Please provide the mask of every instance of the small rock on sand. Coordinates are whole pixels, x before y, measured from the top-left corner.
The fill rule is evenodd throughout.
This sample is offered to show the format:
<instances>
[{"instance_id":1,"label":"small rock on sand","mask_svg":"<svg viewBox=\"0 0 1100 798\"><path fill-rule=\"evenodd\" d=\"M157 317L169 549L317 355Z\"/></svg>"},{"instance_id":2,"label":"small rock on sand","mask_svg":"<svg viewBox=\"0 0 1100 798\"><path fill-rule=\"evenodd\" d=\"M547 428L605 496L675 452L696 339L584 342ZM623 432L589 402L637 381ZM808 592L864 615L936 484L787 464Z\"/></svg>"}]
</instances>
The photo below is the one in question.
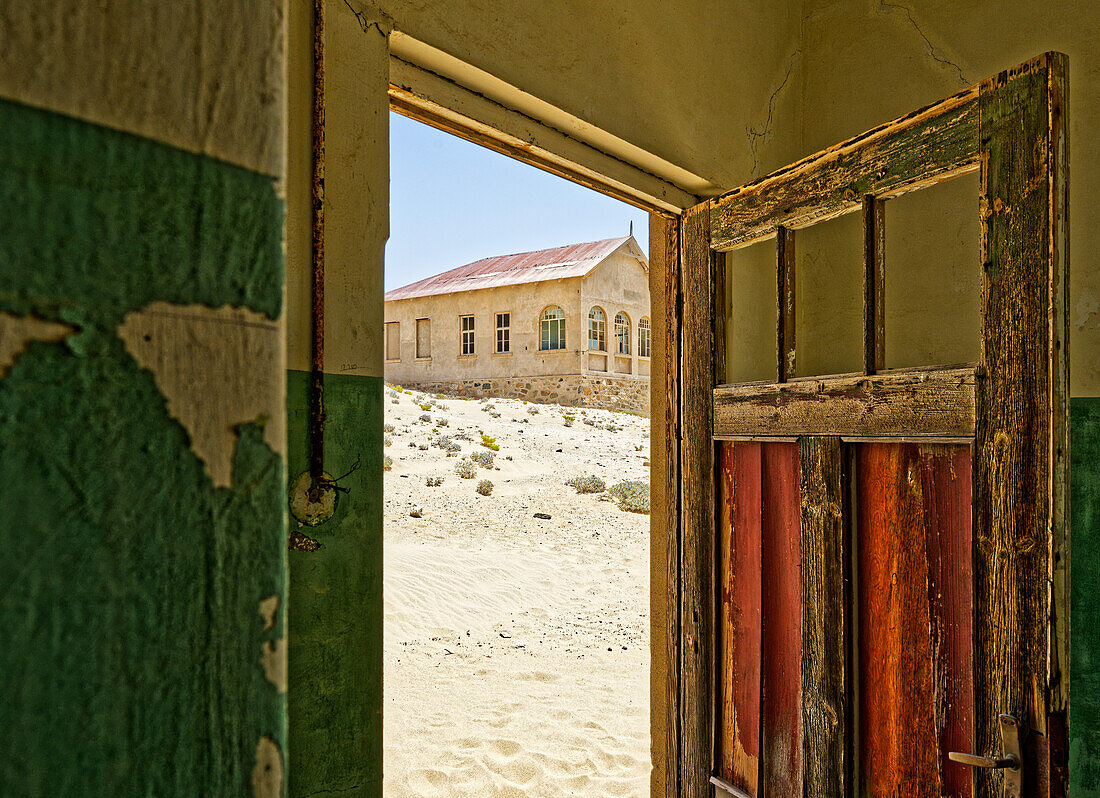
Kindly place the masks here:
<instances>
[{"instance_id":1,"label":"small rock on sand","mask_svg":"<svg viewBox=\"0 0 1100 798\"><path fill-rule=\"evenodd\" d=\"M544 520L551 520L551 515L546 513L536 512L533 517Z\"/></svg>"}]
</instances>

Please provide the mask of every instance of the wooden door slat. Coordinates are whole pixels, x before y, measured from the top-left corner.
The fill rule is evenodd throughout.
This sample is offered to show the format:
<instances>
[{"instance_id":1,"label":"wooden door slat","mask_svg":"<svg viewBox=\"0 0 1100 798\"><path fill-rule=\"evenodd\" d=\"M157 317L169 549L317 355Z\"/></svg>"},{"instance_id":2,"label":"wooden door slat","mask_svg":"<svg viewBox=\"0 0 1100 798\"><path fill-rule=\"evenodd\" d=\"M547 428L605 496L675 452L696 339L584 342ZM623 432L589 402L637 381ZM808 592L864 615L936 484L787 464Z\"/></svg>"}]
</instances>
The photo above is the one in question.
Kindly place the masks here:
<instances>
[{"instance_id":1,"label":"wooden door slat","mask_svg":"<svg viewBox=\"0 0 1100 798\"><path fill-rule=\"evenodd\" d=\"M844 578L846 556L843 514L844 507L841 468L841 442L837 437L806 437L799 440L801 515L802 647L801 658L802 684L803 782L805 796L846 796L847 774L846 747L848 727L846 597Z\"/></svg>"},{"instance_id":2,"label":"wooden door slat","mask_svg":"<svg viewBox=\"0 0 1100 798\"><path fill-rule=\"evenodd\" d=\"M763 795L801 795L803 788L802 649L803 595L801 560L800 463L798 445L793 443L761 443L762 498L761 531L763 616L761 633L763 660L761 683L762 768L761 785Z\"/></svg>"},{"instance_id":3,"label":"wooden door slat","mask_svg":"<svg viewBox=\"0 0 1100 798\"><path fill-rule=\"evenodd\" d=\"M659 743L655 746L653 791L671 796L680 795L679 748L680 735L678 707L680 698L680 549L681 487L679 466L680 458L680 265L680 221L651 213L649 224L649 242L652 307L652 383L651 486L654 510L651 521L654 551L653 582L664 583L665 591L654 590L651 599L654 628L653 647L661 646L656 629L664 628L663 699L665 711L662 724L651 724L656 728L664 727L663 757ZM654 666L654 692L660 689L661 667Z\"/></svg>"},{"instance_id":4,"label":"wooden door slat","mask_svg":"<svg viewBox=\"0 0 1100 798\"><path fill-rule=\"evenodd\" d=\"M981 751L1000 746L997 712L1013 713L1028 729L1024 754L1033 766L1025 772L1025 794L1064 795L1067 786L1061 761L1050 773L1048 740L1062 738L1066 720L1068 667L1065 564L1067 519L1065 515L1068 381L1066 351L1066 227L1062 215L1067 203L1064 110L1066 56L1050 53L983 83L979 107L981 252L983 267L981 294L983 379L977 393L977 427L974 457L974 527L978 535L974 566L976 616L984 621L976 629L975 705L987 709L976 714L976 744ZM991 798L1000 792L998 775L978 775L978 797Z\"/></svg>"},{"instance_id":5,"label":"wooden door slat","mask_svg":"<svg viewBox=\"0 0 1100 798\"><path fill-rule=\"evenodd\" d=\"M796 367L796 256L794 231L780 226L777 233L777 381L783 384L794 376Z\"/></svg>"},{"instance_id":6,"label":"wooden door slat","mask_svg":"<svg viewBox=\"0 0 1100 798\"><path fill-rule=\"evenodd\" d=\"M725 439L748 436L796 437L803 435L967 437L974 434L976 380L974 366L956 368L908 370L868 376L856 375L803 379L785 383L725 385L714 389L714 433L716 438Z\"/></svg>"},{"instance_id":7,"label":"wooden door slat","mask_svg":"<svg viewBox=\"0 0 1100 798\"><path fill-rule=\"evenodd\" d=\"M864 249L864 369L867 374L875 374L885 368L885 282L886 268L885 245L885 201L868 194L863 201Z\"/></svg>"},{"instance_id":8,"label":"wooden door slat","mask_svg":"<svg viewBox=\"0 0 1100 798\"><path fill-rule=\"evenodd\" d=\"M758 774L760 754L761 681L761 445L756 443L724 443L719 445L719 596L718 634L721 657L718 670L719 682L718 755L717 772L722 780L751 796L758 796Z\"/></svg>"},{"instance_id":9,"label":"wooden door slat","mask_svg":"<svg viewBox=\"0 0 1100 798\"><path fill-rule=\"evenodd\" d=\"M715 485L713 427L710 397L714 387L713 328L714 301L712 271L713 257L709 245L709 215L706 203L684 213L682 222L683 318L682 348L683 352L681 466L683 493L683 521L680 557L682 586L680 610L681 648L680 679L680 765L681 795L685 798L709 798L714 755L714 688L717 683L713 675L715 584L714 556L715 520Z\"/></svg>"},{"instance_id":10,"label":"wooden door slat","mask_svg":"<svg viewBox=\"0 0 1100 798\"><path fill-rule=\"evenodd\" d=\"M723 252L773 236L779 226L799 228L858 209L867 193L886 198L959 174L977 165L975 144L978 122L978 86L973 86L936 103L867 132L720 196L712 201L712 248Z\"/></svg>"},{"instance_id":11,"label":"wooden door slat","mask_svg":"<svg viewBox=\"0 0 1100 798\"><path fill-rule=\"evenodd\" d=\"M947 755L950 751L973 752L973 605L971 448L967 445L924 444L918 447L925 540L929 573L928 580L929 624L931 643L936 726L939 740L939 754L943 796L967 798L972 795L972 778L968 768L949 761Z\"/></svg>"},{"instance_id":12,"label":"wooden door slat","mask_svg":"<svg viewBox=\"0 0 1100 798\"><path fill-rule=\"evenodd\" d=\"M905 795L917 798L969 798L971 792L970 769L947 761L947 751L973 751L972 655L971 482L970 446L870 443L857 447L859 626L860 762L862 791L868 795Z\"/></svg>"}]
</instances>

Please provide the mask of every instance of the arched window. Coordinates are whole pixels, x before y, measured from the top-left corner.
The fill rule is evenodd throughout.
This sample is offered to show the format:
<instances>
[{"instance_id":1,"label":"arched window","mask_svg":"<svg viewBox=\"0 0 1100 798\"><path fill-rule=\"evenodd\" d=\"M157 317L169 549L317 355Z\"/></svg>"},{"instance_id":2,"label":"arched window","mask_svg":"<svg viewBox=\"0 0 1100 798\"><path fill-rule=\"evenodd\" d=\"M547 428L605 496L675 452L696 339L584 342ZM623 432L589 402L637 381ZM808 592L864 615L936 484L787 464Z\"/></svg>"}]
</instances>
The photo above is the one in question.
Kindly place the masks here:
<instances>
[{"instance_id":1,"label":"arched window","mask_svg":"<svg viewBox=\"0 0 1100 798\"><path fill-rule=\"evenodd\" d=\"M638 329L638 355L641 357L650 357L651 345L651 327L649 317L643 317L639 320Z\"/></svg>"},{"instance_id":2,"label":"arched window","mask_svg":"<svg viewBox=\"0 0 1100 798\"><path fill-rule=\"evenodd\" d=\"M593 306L589 313L589 335L588 350L607 351L606 340L606 317L604 311L597 306Z\"/></svg>"},{"instance_id":3,"label":"arched window","mask_svg":"<svg viewBox=\"0 0 1100 798\"><path fill-rule=\"evenodd\" d=\"M561 308L556 306L551 306L543 311L540 317L540 350L544 351L565 349L566 342L565 333L565 315Z\"/></svg>"},{"instance_id":4,"label":"arched window","mask_svg":"<svg viewBox=\"0 0 1100 798\"><path fill-rule=\"evenodd\" d=\"M623 312L616 313L614 321L615 329L615 335L617 343L617 352L621 355L629 355L631 350L631 326L629 317Z\"/></svg>"}]
</instances>

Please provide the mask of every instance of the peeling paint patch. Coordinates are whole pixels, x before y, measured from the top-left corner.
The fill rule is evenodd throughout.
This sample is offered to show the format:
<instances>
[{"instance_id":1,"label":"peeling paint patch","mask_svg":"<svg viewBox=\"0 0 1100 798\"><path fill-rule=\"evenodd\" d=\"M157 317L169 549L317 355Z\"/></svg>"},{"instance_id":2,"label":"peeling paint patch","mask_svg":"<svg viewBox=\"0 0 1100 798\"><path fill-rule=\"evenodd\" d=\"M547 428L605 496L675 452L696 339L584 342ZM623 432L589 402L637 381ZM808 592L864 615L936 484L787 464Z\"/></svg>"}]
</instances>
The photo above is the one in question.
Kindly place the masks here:
<instances>
[{"instance_id":1,"label":"peeling paint patch","mask_svg":"<svg viewBox=\"0 0 1100 798\"><path fill-rule=\"evenodd\" d=\"M276 452L285 453L284 356L281 325L254 311L226 306L214 309L201 305L178 305L159 301L128 315L117 331L128 352L141 366L153 372L157 386L166 399L169 411L188 431L193 452L201 459L216 487L230 487L237 425L261 420L264 424L264 441Z\"/></svg>"},{"instance_id":2,"label":"peeling paint patch","mask_svg":"<svg viewBox=\"0 0 1100 798\"><path fill-rule=\"evenodd\" d=\"M0 310L0 378L6 377L12 367L31 341L58 342L77 332L73 327L60 323L42 320L32 316L16 316Z\"/></svg>"},{"instance_id":3,"label":"peeling paint patch","mask_svg":"<svg viewBox=\"0 0 1100 798\"><path fill-rule=\"evenodd\" d=\"M1100 303L1092 293L1082 293L1077 301L1075 310L1076 312L1075 325L1079 330L1083 330L1092 318L1100 309Z\"/></svg>"},{"instance_id":4,"label":"peeling paint patch","mask_svg":"<svg viewBox=\"0 0 1100 798\"><path fill-rule=\"evenodd\" d=\"M287 689L287 648L285 640L281 638L274 641L265 641L262 646L262 653L261 660L267 680L275 685L279 694L285 694Z\"/></svg>"},{"instance_id":5,"label":"peeling paint patch","mask_svg":"<svg viewBox=\"0 0 1100 798\"><path fill-rule=\"evenodd\" d=\"M269 631L274 627L276 614L279 604L279 595L276 594L262 600L259 605L259 612L264 621L264 631Z\"/></svg>"},{"instance_id":6,"label":"peeling paint patch","mask_svg":"<svg viewBox=\"0 0 1100 798\"><path fill-rule=\"evenodd\" d=\"M256 760L252 772L252 780L253 794L255 798L283 798L283 764L280 746L269 736L265 735L259 739L256 751Z\"/></svg>"}]
</instances>

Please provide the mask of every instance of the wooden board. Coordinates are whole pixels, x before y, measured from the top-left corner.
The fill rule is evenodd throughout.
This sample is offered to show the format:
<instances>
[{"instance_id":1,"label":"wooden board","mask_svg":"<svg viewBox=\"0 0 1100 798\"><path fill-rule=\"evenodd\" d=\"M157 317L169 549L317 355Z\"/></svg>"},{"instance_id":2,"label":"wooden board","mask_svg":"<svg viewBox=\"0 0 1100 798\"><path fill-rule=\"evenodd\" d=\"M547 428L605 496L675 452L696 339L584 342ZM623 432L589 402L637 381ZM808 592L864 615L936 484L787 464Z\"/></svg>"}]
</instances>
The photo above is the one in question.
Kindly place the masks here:
<instances>
[{"instance_id":1,"label":"wooden board","mask_svg":"<svg viewBox=\"0 0 1100 798\"><path fill-rule=\"evenodd\" d=\"M800 795L803 789L802 656L802 623L801 525L799 493L799 447L792 443L768 443L761 445L762 490L761 495L762 631L761 635L763 658L761 689L762 760L761 791L764 796Z\"/></svg>"},{"instance_id":2,"label":"wooden board","mask_svg":"<svg viewBox=\"0 0 1100 798\"><path fill-rule=\"evenodd\" d=\"M870 195L863 198L864 250L864 370L868 375L877 373L885 369L885 278L886 268L885 245L885 202Z\"/></svg>"},{"instance_id":3,"label":"wooden board","mask_svg":"<svg viewBox=\"0 0 1100 798\"><path fill-rule=\"evenodd\" d=\"M652 301L651 458L651 484L653 511L651 515L652 581L655 586L664 584L664 591L654 588L651 597L654 648L664 645L664 662L659 664L654 656L653 678L665 682L654 684L654 705L659 703L656 696L664 695L664 707L654 707L654 733L663 728L663 757L661 741L654 744L654 773L651 787L654 794L679 795L679 715L680 617L680 490L679 453L680 307L679 221L651 213L649 222L650 282Z\"/></svg>"},{"instance_id":4,"label":"wooden board","mask_svg":"<svg viewBox=\"0 0 1100 798\"><path fill-rule=\"evenodd\" d=\"M714 643L715 573L714 568L715 508L715 486L713 428L710 398L714 387L713 340L713 258L709 246L709 215L705 204L685 213L682 223L683 313L683 353L681 465L683 492L683 513L680 568L682 583L680 610L681 646L680 697L680 787L683 798L709 798L714 754Z\"/></svg>"},{"instance_id":5,"label":"wooden board","mask_svg":"<svg viewBox=\"0 0 1100 798\"><path fill-rule=\"evenodd\" d=\"M971 657L972 609L969 446L919 446L912 444L871 443L857 447L858 530L857 534L860 722L859 780L864 795L904 795L916 798L970 795L970 773L965 767L946 763L947 750L972 751Z\"/></svg>"},{"instance_id":6,"label":"wooden board","mask_svg":"<svg viewBox=\"0 0 1100 798\"><path fill-rule=\"evenodd\" d=\"M717 773L723 781L751 796L758 796L761 694L761 445L754 443L724 443L719 445L719 606L718 629L720 657L718 669L719 683L718 752Z\"/></svg>"},{"instance_id":7,"label":"wooden board","mask_svg":"<svg viewBox=\"0 0 1100 798\"><path fill-rule=\"evenodd\" d=\"M972 459L971 446L926 444L919 447L924 527L928 565L929 627L932 644L936 723L940 741L939 754L943 776L942 795L965 798L973 794L970 770L947 759L949 751L973 752L973 624Z\"/></svg>"},{"instance_id":8,"label":"wooden board","mask_svg":"<svg viewBox=\"0 0 1100 798\"><path fill-rule=\"evenodd\" d=\"M845 545L843 485L841 467L841 442L837 437L803 437L798 444L800 479L802 621L801 674L803 745L803 794L808 798L821 795L845 796L848 788L847 750L849 719L846 610L845 567L847 553Z\"/></svg>"},{"instance_id":9,"label":"wooden board","mask_svg":"<svg viewBox=\"0 0 1100 798\"><path fill-rule=\"evenodd\" d=\"M796 256L794 231L780 227L777 234L777 381L783 384L794 377L796 366Z\"/></svg>"},{"instance_id":10,"label":"wooden board","mask_svg":"<svg viewBox=\"0 0 1100 798\"><path fill-rule=\"evenodd\" d=\"M859 375L802 379L784 383L764 384L755 383L720 386L714 390L714 435L720 439L747 437L792 437L804 435L965 437L974 434L976 373L972 366L957 368L906 370L869 376Z\"/></svg>"},{"instance_id":11,"label":"wooden board","mask_svg":"<svg viewBox=\"0 0 1100 798\"><path fill-rule=\"evenodd\" d=\"M712 247L722 252L774 236L778 227L799 228L859 209L866 194L884 198L971 170L977 166L978 86L974 86L897 120L881 126L739 188L712 201Z\"/></svg>"},{"instance_id":12,"label":"wooden board","mask_svg":"<svg viewBox=\"0 0 1100 798\"><path fill-rule=\"evenodd\" d=\"M1026 794L1065 795L1064 762L1048 763L1048 741L1064 738L1068 701L1067 667L1066 488L1068 369L1066 352L1067 304L1065 109L1066 57L1051 53L982 83L979 132L982 155L980 182L983 323L981 353L987 378L979 384L974 465L975 527L982 539L975 558L975 615L981 619L976 637L976 747L988 751L1000 744L997 711L1015 714L1029 730L1023 755L1034 764L1026 774ZM978 776L978 796L989 798L999 794L998 777Z\"/></svg>"}]
</instances>

